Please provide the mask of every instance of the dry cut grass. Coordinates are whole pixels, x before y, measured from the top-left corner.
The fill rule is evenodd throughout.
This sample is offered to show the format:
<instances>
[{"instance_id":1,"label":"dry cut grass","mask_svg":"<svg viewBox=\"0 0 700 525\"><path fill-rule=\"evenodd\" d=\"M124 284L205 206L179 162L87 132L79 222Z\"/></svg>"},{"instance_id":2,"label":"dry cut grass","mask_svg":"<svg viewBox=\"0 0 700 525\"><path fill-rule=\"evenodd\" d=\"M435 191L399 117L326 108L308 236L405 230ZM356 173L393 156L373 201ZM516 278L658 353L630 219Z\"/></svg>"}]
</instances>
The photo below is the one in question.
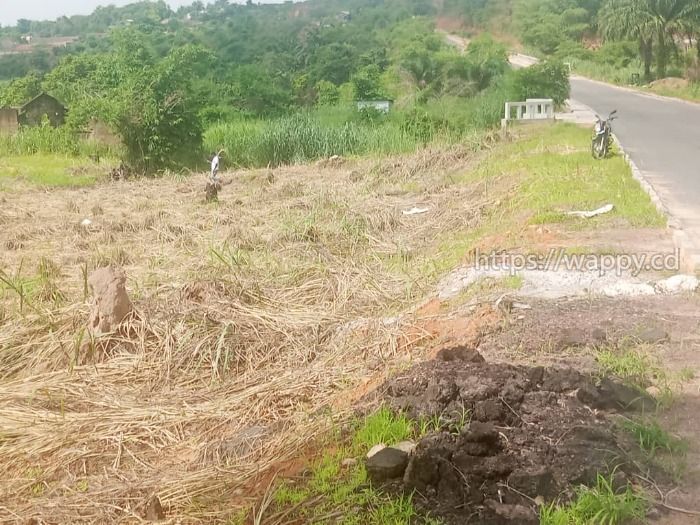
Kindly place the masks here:
<instances>
[{"instance_id":1,"label":"dry cut grass","mask_svg":"<svg viewBox=\"0 0 700 525\"><path fill-rule=\"evenodd\" d=\"M0 206L0 462L3 473L0 483L0 522L101 523L137 523L144 519L147 502L157 494L169 519L182 523L225 523L270 481L268 476L349 415L348 393L367 376L410 354L419 340L403 338L410 315L395 323L372 320L406 311L430 290L438 275L428 270L449 237L456 238L477 226L507 185L457 182L479 154L473 144L377 161L328 161L309 166L233 173L217 205L202 204L202 177L102 184L90 189L62 189L47 193L32 189L14 193ZM124 266L129 277L128 289L138 311L118 332L95 341L85 330L90 309L85 276L94 268L110 264ZM415 206L430 211L417 215L402 214Z\"/></svg>"}]
</instances>

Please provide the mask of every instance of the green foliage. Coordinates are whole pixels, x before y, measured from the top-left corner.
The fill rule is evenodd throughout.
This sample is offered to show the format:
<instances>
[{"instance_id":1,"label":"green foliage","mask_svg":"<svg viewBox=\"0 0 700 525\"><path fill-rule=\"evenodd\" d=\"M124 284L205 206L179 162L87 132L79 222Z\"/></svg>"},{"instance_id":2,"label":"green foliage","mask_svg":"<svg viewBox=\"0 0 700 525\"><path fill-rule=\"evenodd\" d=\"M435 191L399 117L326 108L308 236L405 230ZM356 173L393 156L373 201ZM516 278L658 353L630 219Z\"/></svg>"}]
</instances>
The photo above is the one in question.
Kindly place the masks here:
<instances>
[{"instance_id":1,"label":"green foliage","mask_svg":"<svg viewBox=\"0 0 700 525\"><path fill-rule=\"evenodd\" d=\"M613 375L631 384L644 388L658 381L666 382L666 373L652 357L644 347L631 346L620 348L602 348L597 351L596 358L602 375Z\"/></svg>"},{"instance_id":2,"label":"green foliage","mask_svg":"<svg viewBox=\"0 0 700 525\"><path fill-rule=\"evenodd\" d=\"M667 452L673 454L684 454L687 450L687 443L681 439L671 436L668 432L664 430L656 420L640 421L626 420L621 424L625 430L631 433L637 442L641 450L650 456L654 456L659 451Z\"/></svg>"},{"instance_id":3,"label":"green foliage","mask_svg":"<svg viewBox=\"0 0 700 525\"><path fill-rule=\"evenodd\" d=\"M41 78L37 73L33 72L26 76L14 79L4 87L0 86L0 107L7 106L20 106L29 101L41 93Z\"/></svg>"},{"instance_id":4,"label":"green foliage","mask_svg":"<svg viewBox=\"0 0 700 525\"><path fill-rule=\"evenodd\" d=\"M338 87L330 81L324 80L320 80L316 87L317 95L317 103L321 106L334 106L338 104L340 97L340 92Z\"/></svg>"},{"instance_id":5,"label":"green foliage","mask_svg":"<svg viewBox=\"0 0 700 525\"><path fill-rule=\"evenodd\" d=\"M466 54L466 58L469 63L470 68L469 75L470 80L475 83L480 91L487 88L494 80L505 73L508 69L508 55L506 47L502 44L497 42L488 34L483 34L473 40L467 49Z\"/></svg>"},{"instance_id":6,"label":"green foliage","mask_svg":"<svg viewBox=\"0 0 700 525\"><path fill-rule=\"evenodd\" d=\"M370 64L357 71L352 77L351 81L354 87L354 91L356 100L377 100L386 98L381 83L381 71L378 66L374 64Z\"/></svg>"},{"instance_id":7,"label":"green foliage","mask_svg":"<svg viewBox=\"0 0 700 525\"><path fill-rule=\"evenodd\" d=\"M578 489L575 500L569 504L562 506L555 504L542 507L540 511L540 525L621 525L632 520L644 520L648 506L646 499L629 485L619 491L614 488L613 476L607 477L599 474L596 481L596 485L592 487L582 487Z\"/></svg>"},{"instance_id":8,"label":"green foliage","mask_svg":"<svg viewBox=\"0 0 700 525\"><path fill-rule=\"evenodd\" d=\"M556 105L562 105L569 96L570 88L568 69L565 65L554 61L548 61L518 70L512 75L510 86L510 93L514 100L525 100L529 98L552 98Z\"/></svg>"},{"instance_id":9,"label":"green foliage","mask_svg":"<svg viewBox=\"0 0 700 525\"><path fill-rule=\"evenodd\" d=\"M410 438L414 432L414 427L412 422L403 414L396 414L386 407L383 407L376 412L364 418L354 435L353 442L353 449L358 451L367 450L373 446L382 443L386 445L392 445Z\"/></svg>"}]
</instances>

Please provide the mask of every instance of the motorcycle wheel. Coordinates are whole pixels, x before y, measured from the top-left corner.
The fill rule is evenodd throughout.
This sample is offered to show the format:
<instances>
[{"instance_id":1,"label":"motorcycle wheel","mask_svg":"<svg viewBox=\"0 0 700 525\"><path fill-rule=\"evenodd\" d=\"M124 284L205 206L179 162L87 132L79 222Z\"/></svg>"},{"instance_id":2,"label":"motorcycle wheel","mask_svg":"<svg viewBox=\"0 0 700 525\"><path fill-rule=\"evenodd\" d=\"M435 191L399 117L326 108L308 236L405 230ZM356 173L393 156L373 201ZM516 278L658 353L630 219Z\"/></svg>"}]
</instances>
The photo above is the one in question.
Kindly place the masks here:
<instances>
[{"instance_id":1,"label":"motorcycle wheel","mask_svg":"<svg viewBox=\"0 0 700 525\"><path fill-rule=\"evenodd\" d=\"M602 159L605 155L605 151L606 149L604 145L604 140L602 140L602 137L595 137L592 141L591 148L592 152L592 156L596 159Z\"/></svg>"}]
</instances>

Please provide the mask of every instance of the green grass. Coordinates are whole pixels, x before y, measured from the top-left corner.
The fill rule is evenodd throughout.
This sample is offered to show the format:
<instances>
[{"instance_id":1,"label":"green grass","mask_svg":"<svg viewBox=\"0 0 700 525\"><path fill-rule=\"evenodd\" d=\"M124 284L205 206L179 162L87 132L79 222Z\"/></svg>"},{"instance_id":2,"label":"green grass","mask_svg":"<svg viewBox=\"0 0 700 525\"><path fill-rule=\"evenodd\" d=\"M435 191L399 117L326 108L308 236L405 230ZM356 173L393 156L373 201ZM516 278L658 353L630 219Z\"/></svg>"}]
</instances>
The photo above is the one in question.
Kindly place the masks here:
<instances>
[{"instance_id":1,"label":"green grass","mask_svg":"<svg viewBox=\"0 0 700 525\"><path fill-rule=\"evenodd\" d=\"M566 123L557 124L527 127L516 131L523 136L510 143L497 145L476 168L455 176L456 182L466 184L480 183L497 187L513 187L504 201L487 215L481 226L459 236L451 235L441 239L440 254L426 271L433 271L438 274L453 268L487 236L499 237L499 250L522 246L522 230L533 224L558 224L561 229L577 230L601 228L624 225L631 227L664 227L666 221L634 178L629 167L620 155L601 161L593 159L590 153L590 130ZM616 207L609 213L589 220L564 215L566 211L594 209L609 203Z\"/></svg>"},{"instance_id":2,"label":"green grass","mask_svg":"<svg viewBox=\"0 0 700 525\"><path fill-rule=\"evenodd\" d=\"M58 154L35 154L33 155L0 157L0 190L11 182L18 180L45 187L79 187L88 186L94 183L99 175L100 169L97 164L86 158L79 158Z\"/></svg>"},{"instance_id":3,"label":"green grass","mask_svg":"<svg viewBox=\"0 0 700 525\"><path fill-rule=\"evenodd\" d=\"M360 453L364 450L366 451L373 446L380 443L387 445L392 445L410 438L414 433L414 423L403 414L395 414L386 407L382 407L376 412L365 418L362 422L358 424L358 428L354 435L352 444L355 452Z\"/></svg>"},{"instance_id":4,"label":"green grass","mask_svg":"<svg viewBox=\"0 0 700 525\"><path fill-rule=\"evenodd\" d=\"M566 505L553 504L542 508L540 512L540 525L619 525L634 520L644 521L649 502L643 496L628 485L623 490L615 490L612 476L608 477L598 474L595 487L579 487L575 500Z\"/></svg>"},{"instance_id":5,"label":"green grass","mask_svg":"<svg viewBox=\"0 0 700 525\"><path fill-rule=\"evenodd\" d=\"M613 375L631 384L644 388L660 377L666 378L666 374L645 348L641 346L619 348L601 347L596 354L600 375Z\"/></svg>"},{"instance_id":6,"label":"green grass","mask_svg":"<svg viewBox=\"0 0 700 525\"><path fill-rule=\"evenodd\" d=\"M348 442L348 446L326 453L312 465L310 474L305 480L287 480L277 487L274 494L274 505L272 511L276 516L292 510L287 519L295 518L305 522L326 522L327 516L334 515L333 522L345 525L358 525L368 523L375 525L401 525L410 523L439 524L435 519L417 515L411 495L392 497L377 491L370 486L363 462L364 455L373 446L379 443L391 445L414 436L416 431L411 421L401 414L396 414L384 407L376 412L355 422L352 437ZM343 468L342 463L345 458L357 458L356 464Z\"/></svg>"},{"instance_id":7,"label":"green grass","mask_svg":"<svg viewBox=\"0 0 700 525\"><path fill-rule=\"evenodd\" d=\"M664 96L678 98L694 102L700 102L700 83L695 82L683 87L673 87L658 85L645 87L644 90L647 91Z\"/></svg>"},{"instance_id":8,"label":"green grass","mask_svg":"<svg viewBox=\"0 0 700 525\"><path fill-rule=\"evenodd\" d=\"M634 437L640 448L644 452L650 457L654 457L659 451L674 454L684 455L687 451L687 444L684 440L674 437L664 430L656 420L637 421L631 420L625 420L622 424L622 428L630 433Z\"/></svg>"},{"instance_id":9,"label":"green grass","mask_svg":"<svg viewBox=\"0 0 700 525\"><path fill-rule=\"evenodd\" d=\"M323 107L310 111L271 120L245 120L216 124L206 131L204 139L205 151L226 150L224 160L229 166L260 167L304 163L335 155L346 156L379 155L410 152L429 143L452 143L474 136L498 124L506 94L501 88L494 88L471 98L445 97L405 110L394 108L388 116L363 117L351 106Z\"/></svg>"}]
</instances>

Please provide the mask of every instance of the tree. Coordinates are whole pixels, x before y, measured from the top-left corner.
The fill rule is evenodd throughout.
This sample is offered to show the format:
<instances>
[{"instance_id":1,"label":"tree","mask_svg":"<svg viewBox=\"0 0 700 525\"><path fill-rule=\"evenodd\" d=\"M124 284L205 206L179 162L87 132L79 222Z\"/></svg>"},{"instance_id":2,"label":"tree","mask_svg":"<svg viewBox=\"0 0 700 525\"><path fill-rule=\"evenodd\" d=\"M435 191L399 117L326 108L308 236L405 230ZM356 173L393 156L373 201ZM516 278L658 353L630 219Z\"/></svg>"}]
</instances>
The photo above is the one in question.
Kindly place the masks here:
<instances>
[{"instance_id":1,"label":"tree","mask_svg":"<svg viewBox=\"0 0 700 525\"><path fill-rule=\"evenodd\" d=\"M700 16L700 2L696 0L608 0L600 14L600 24L606 37L612 39L632 38L638 40L640 55L644 63L644 74L648 80L651 76L651 64L655 48L656 74L658 78L664 78L672 50L675 48L675 36L684 32Z\"/></svg>"},{"instance_id":2,"label":"tree","mask_svg":"<svg viewBox=\"0 0 700 525\"><path fill-rule=\"evenodd\" d=\"M525 100L529 98L551 98L557 106L563 105L570 93L570 85L567 67L558 62L550 61L537 64L528 68L519 69L513 73L509 90L509 94L512 100Z\"/></svg>"},{"instance_id":3,"label":"tree","mask_svg":"<svg viewBox=\"0 0 700 525\"><path fill-rule=\"evenodd\" d=\"M357 100L375 100L384 98L384 95L381 83L381 72L378 66L371 64L362 68L352 76L351 82L353 83L355 98Z\"/></svg>"},{"instance_id":4,"label":"tree","mask_svg":"<svg viewBox=\"0 0 700 525\"><path fill-rule=\"evenodd\" d=\"M24 77L18 78L12 81L4 88L0 87L0 107L7 106L20 106L35 97L41 93L41 79L37 73L31 73Z\"/></svg>"}]
</instances>

